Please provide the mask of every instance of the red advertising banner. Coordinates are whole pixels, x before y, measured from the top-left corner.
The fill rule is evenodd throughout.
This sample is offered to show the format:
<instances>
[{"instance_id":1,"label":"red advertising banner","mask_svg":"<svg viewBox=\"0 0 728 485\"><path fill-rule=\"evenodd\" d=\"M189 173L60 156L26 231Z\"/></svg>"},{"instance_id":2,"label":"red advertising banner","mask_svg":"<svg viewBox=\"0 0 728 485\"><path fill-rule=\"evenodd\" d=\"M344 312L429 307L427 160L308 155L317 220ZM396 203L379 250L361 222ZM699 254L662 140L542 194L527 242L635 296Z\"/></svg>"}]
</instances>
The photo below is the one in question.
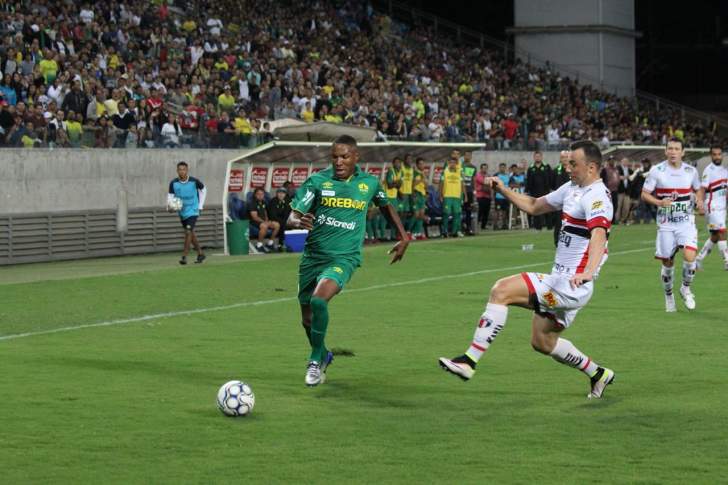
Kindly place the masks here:
<instances>
[{"instance_id":1,"label":"red advertising banner","mask_svg":"<svg viewBox=\"0 0 728 485\"><path fill-rule=\"evenodd\" d=\"M439 164L435 166L433 174L433 178L432 182L434 185L438 185L440 181L444 167L443 167Z\"/></svg>"},{"instance_id":2,"label":"red advertising banner","mask_svg":"<svg viewBox=\"0 0 728 485\"><path fill-rule=\"evenodd\" d=\"M228 188L228 192L242 192L244 185L244 170L232 169L230 172Z\"/></svg>"},{"instance_id":3,"label":"red advertising banner","mask_svg":"<svg viewBox=\"0 0 728 485\"><path fill-rule=\"evenodd\" d=\"M283 187L283 184L289 179L289 175L290 171L289 167L277 167L273 169L271 185L271 188L275 189Z\"/></svg>"},{"instance_id":4,"label":"red advertising banner","mask_svg":"<svg viewBox=\"0 0 728 485\"><path fill-rule=\"evenodd\" d=\"M300 166L298 167L294 167L292 173L291 180L294 187L300 187L305 181L309 175L309 171L308 166Z\"/></svg>"},{"instance_id":5,"label":"red advertising banner","mask_svg":"<svg viewBox=\"0 0 728 485\"><path fill-rule=\"evenodd\" d=\"M260 187L265 188L269 167L253 167L251 173L250 188L256 188Z\"/></svg>"},{"instance_id":6,"label":"red advertising banner","mask_svg":"<svg viewBox=\"0 0 728 485\"><path fill-rule=\"evenodd\" d=\"M367 168L367 172L378 179L381 180L383 171L383 165L369 165Z\"/></svg>"}]
</instances>

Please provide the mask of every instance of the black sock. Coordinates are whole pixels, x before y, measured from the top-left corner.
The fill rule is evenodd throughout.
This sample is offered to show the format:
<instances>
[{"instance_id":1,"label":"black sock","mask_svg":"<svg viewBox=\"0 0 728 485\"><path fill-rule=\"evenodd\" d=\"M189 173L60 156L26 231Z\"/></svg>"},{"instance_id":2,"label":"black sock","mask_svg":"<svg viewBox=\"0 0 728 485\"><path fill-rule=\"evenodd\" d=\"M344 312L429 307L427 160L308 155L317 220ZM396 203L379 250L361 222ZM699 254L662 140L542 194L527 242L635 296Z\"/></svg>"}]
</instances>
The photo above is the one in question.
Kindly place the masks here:
<instances>
[{"instance_id":1,"label":"black sock","mask_svg":"<svg viewBox=\"0 0 728 485\"><path fill-rule=\"evenodd\" d=\"M310 345L311 343L311 327L306 325L302 323L302 325L306 333L309 343Z\"/></svg>"}]
</instances>

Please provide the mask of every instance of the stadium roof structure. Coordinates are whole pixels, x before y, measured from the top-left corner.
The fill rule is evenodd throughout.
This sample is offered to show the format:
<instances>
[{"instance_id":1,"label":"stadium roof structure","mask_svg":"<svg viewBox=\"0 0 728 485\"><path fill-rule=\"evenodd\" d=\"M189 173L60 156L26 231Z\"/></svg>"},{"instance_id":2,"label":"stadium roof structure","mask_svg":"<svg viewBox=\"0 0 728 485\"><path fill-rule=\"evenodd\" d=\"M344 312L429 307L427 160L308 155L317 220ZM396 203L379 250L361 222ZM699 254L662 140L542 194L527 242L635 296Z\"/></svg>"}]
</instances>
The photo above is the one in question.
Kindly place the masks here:
<instances>
[{"instance_id":1,"label":"stadium roof structure","mask_svg":"<svg viewBox=\"0 0 728 485\"><path fill-rule=\"evenodd\" d=\"M340 135L346 134L352 136L359 142L374 142L377 132L372 128L362 127L353 125L325 122L308 123L302 122L297 123L288 123L273 129L273 133L276 138L282 141L326 142L329 142Z\"/></svg>"},{"instance_id":2,"label":"stadium roof structure","mask_svg":"<svg viewBox=\"0 0 728 485\"><path fill-rule=\"evenodd\" d=\"M485 149L485 145L481 143L436 143L414 142L367 142L358 144L361 162L376 161L390 161L396 156L402 157L408 153L416 157L422 157L428 160L445 159L455 149L476 151ZM306 161L314 163L329 162L331 142L307 142L273 141L243 154L239 157L230 161L228 165L245 161L264 164L291 161Z\"/></svg>"}]
</instances>

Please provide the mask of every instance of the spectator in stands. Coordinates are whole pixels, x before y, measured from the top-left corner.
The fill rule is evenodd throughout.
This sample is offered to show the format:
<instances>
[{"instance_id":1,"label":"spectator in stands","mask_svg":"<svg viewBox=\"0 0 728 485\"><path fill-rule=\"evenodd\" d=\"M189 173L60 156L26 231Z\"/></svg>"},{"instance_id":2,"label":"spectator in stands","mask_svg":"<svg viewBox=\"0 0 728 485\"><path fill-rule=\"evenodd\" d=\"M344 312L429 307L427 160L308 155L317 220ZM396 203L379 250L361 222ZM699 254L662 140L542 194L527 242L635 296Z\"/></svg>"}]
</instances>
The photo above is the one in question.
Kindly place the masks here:
<instances>
[{"instance_id":1,"label":"spectator in stands","mask_svg":"<svg viewBox=\"0 0 728 485\"><path fill-rule=\"evenodd\" d=\"M278 222L269 218L267 205L265 199L265 191L261 188L255 188L252 203L249 209L250 229L250 239L256 238L255 248L260 252L269 253L275 249L275 242L278 236L281 226Z\"/></svg>"},{"instance_id":2,"label":"spectator in stands","mask_svg":"<svg viewBox=\"0 0 728 485\"><path fill-rule=\"evenodd\" d=\"M162 127L161 132L164 147L169 148L178 148L180 145L180 138L182 135L182 131L174 114L167 114L167 120Z\"/></svg>"},{"instance_id":3,"label":"spectator in stands","mask_svg":"<svg viewBox=\"0 0 728 485\"><path fill-rule=\"evenodd\" d=\"M631 176L630 184L631 198L638 203L635 212L636 222L649 223L655 221L656 208L650 204L648 204L641 200L641 192L646 179L651 167L651 163L648 158L644 158L640 166L636 166Z\"/></svg>"},{"instance_id":4,"label":"spectator in stands","mask_svg":"<svg viewBox=\"0 0 728 485\"><path fill-rule=\"evenodd\" d=\"M618 216L617 220L622 224L627 224L631 220L630 211L632 203L630 195L631 191L630 183L630 177L633 173L633 172L630 166L630 162L628 158L622 158L618 167L619 176L618 197L618 201L617 212Z\"/></svg>"},{"instance_id":5,"label":"spectator in stands","mask_svg":"<svg viewBox=\"0 0 728 485\"><path fill-rule=\"evenodd\" d=\"M286 222L290 213L290 201L287 199L288 195L285 188L280 188L276 190L276 196L269 201L267 209L267 213L270 220L278 223L279 227L285 227ZM279 251L283 250L285 231L279 231Z\"/></svg>"},{"instance_id":6,"label":"spectator in stands","mask_svg":"<svg viewBox=\"0 0 728 485\"><path fill-rule=\"evenodd\" d=\"M475 194L478 206L478 220L481 230L485 230L487 227L491 206L491 198L492 190L489 184L486 183L485 179L489 177L487 164L483 163L475 177Z\"/></svg>"},{"instance_id":7,"label":"spectator in stands","mask_svg":"<svg viewBox=\"0 0 728 485\"><path fill-rule=\"evenodd\" d=\"M532 197L538 198L545 195L551 191L552 175L551 167L547 164L543 164L543 153L537 150L533 155L533 164L528 168L526 178L526 185L525 189L526 193ZM545 224L549 230L553 228L553 218L552 214L546 214L532 217L533 224L533 228L540 231Z\"/></svg>"}]
</instances>

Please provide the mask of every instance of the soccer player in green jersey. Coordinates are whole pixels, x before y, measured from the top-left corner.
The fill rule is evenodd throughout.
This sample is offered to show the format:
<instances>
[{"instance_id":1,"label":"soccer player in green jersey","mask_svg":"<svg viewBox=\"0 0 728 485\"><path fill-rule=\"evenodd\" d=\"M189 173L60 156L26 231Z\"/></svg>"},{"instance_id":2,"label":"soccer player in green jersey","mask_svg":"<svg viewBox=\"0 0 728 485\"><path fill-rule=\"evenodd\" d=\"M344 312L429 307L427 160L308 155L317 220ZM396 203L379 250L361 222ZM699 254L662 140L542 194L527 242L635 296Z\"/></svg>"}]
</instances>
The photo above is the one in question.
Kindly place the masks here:
<instances>
[{"instance_id":1,"label":"soccer player in green jersey","mask_svg":"<svg viewBox=\"0 0 728 485\"><path fill-rule=\"evenodd\" d=\"M402 239L390 251L392 264L401 260L408 246L408 238L395 209L390 204L377 178L361 170L358 165L359 155L356 140L349 135L342 135L335 140L332 146L332 167L309 177L299 189L291 203L292 210L287 223L288 228L309 230L299 269L299 288L298 297L301 309L302 322L312 349L305 377L306 385L312 387L324 382L326 369L333 359L333 354L326 349L324 342L328 324L328 302L341 291L361 262L361 252L366 226L367 209L370 201L378 207L383 215L398 232Z\"/></svg>"}]
</instances>

